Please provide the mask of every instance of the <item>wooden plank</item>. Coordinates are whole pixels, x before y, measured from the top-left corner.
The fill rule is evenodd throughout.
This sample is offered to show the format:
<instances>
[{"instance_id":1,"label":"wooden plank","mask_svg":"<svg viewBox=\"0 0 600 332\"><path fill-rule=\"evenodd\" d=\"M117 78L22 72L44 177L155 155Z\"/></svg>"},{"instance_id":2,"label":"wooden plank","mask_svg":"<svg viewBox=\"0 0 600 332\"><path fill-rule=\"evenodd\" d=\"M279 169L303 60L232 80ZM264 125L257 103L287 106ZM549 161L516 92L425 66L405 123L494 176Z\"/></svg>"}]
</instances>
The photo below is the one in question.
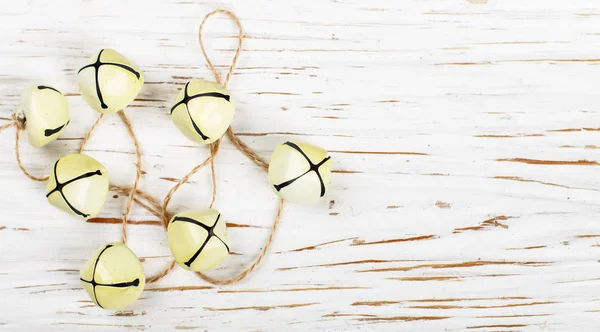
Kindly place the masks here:
<instances>
[{"instance_id":1,"label":"wooden plank","mask_svg":"<svg viewBox=\"0 0 600 332\"><path fill-rule=\"evenodd\" d=\"M0 124L18 107L21 91L31 83L54 85L67 95L73 120L61 139L41 150L22 144L23 163L35 174L46 174L55 158L75 150L98 114L81 100L75 75L85 59L102 47L115 48L136 62L143 70L147 83L127 111L144 150L142 187L161 200L173 184L207 156L207 150L185 139L172 124L167 112L186 81L193 78L212 79L196 43L197 27L206 13L221 7L232 9L241 17L247 39L229 87L239 103L232 128L265 159L278 144L288 139L309 141L329 150L334 162L331 188L325 199L313 206L287 205L272 251L251 278L234 286L213 287L179 268L146 291L130 309L116 312L97 309L78 283L78 270L102 243L118 240L124 197L112 193L99 218L85 224L47 205L43 184L32 183L21 174L14 160L14 130L0 133L0 207L4 214L0 222L0 294L3 298L0 330L125 331L206 330L247 331L381 330L392 331L597 331L600 306L600 221L598 217L599 121L598 98L600 11L595 0L551 1L444 0L428 1L245 1L203 2L174 0L122 1L17 1L0 9L0 96ZM218 196L216 206L228 223L233 254L212 276L230 276L253 260L267 236L277 200L267 184L266 175L225 140L217 160ZM100 126L87 151L107 166L112 183L127 185L134 179L134 150L119 119L109 115ZM129 235L130 245L150 275L171 261L165 234L152 217L136 206ZM210 22L205 35L213 62L224 71L235 46L235 28L220 17ZM202 171L175 195L171 209L205 208L211 199L209 171Z\"/></svg>"}]
</instances>

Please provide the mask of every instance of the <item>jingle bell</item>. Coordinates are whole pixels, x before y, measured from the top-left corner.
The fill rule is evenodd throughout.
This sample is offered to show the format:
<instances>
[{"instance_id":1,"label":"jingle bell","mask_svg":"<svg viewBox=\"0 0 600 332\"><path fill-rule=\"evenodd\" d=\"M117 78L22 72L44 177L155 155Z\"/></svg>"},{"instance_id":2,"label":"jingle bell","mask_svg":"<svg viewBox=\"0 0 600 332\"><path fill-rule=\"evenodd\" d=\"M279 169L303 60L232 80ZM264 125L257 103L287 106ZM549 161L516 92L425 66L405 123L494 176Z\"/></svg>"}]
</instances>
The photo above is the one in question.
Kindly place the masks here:
<instances>
[{"instance_id":1,"label":"jingle bell","mask_svg":"<svg viewBox=\"0 0 600 332\"><path fill-rule=\"evenodd\" d=\"M182 268L196 272L208 270L216 267L223 263L229 252L228 240L226 232L226 223L220 219L220 213L213 209L205 210L190 210L175 215L168 224L168 240L171 251L176 261Z\"/></svg>"},{"instance_id":2,"label":"jingle bell","mask_svg":"<svg viewBox=\"0 0 600 332\"><path fill-rule=\"evenodd\" d=\"M87 64L80 69L78 73L78 78L79 90L83 98L91 107L100 112L106 114L112 114L128 106L135 98L141 90L144 80L143 75L137 66L115 50L109 49L103 49L98 54L91 57Z\"/></svg>"},{"instance_id":3,"label":"jingle bell","mask_svg":"<svg viewBox=\"0 0 600 332\"><path fill-rule=\"evenodd\" d=\"M71 154L61 158L55 163L49 178L46 197L48 198L49 203L60 209L64 210L72 214L85 218L94 217L98 214L105 202L107 197L109 186L109 180L106 168L100 163L91 157L81 154Z\"/></svg>"},{"instance_id":4,"label":"jingle bell","mask_svg":"<svg viewBox=\"0 0 600 332\"><path fill-rule=\"evenodd\" d=\"M229 91L216 83L202 80L190 80L181 91L176 103L171 109L171 117L173 122L186 137L198 143L207 144L217 141L226 131L230 125L235 111L235 102Z\"/></svg>"},{"instance_id":5,"label":"jingle bell","mask_svg":"<svg viewBox=\"0 0 600 332\"><path fill-rule=\"evenodd\" d=\"M87 263L83 267L80 272L80 280L83 286L96 305L105 309L122 309L128 306L137 300L143 291L145 284L145 277L143 269L137 256L126 246L122 243L110 243L101 247Z\"/></svg>"},{"instance_id":6,"label":"jingle bell","mask_svg":"<svg viewBox=\"0 0 600 332\"><path fill-rule=\"evenodd\" d=\"M270 162L268 170L269 181L275 192L282 198L291 202L300 203L313 203L325 195L329 183L331 172L331 160L324 149L318 147L307 143L293 142L289 141L278 146L273 153Z\"/></svg>"},{"instance_id":7,"label":"jingle bell","mask_svg":"<svg viewBox=\"0 0 600 332\"><path fill-rule=\"evenodd\" d=\"M34 85L24 90L21 100L21 105L26 121L26 128L28 135L29 142L36 147L41 147L57 139L63 130L68 125L70 118L68 103L64 95L59 91L53 87L41 85Z\"/></svg>"}]
</instances>

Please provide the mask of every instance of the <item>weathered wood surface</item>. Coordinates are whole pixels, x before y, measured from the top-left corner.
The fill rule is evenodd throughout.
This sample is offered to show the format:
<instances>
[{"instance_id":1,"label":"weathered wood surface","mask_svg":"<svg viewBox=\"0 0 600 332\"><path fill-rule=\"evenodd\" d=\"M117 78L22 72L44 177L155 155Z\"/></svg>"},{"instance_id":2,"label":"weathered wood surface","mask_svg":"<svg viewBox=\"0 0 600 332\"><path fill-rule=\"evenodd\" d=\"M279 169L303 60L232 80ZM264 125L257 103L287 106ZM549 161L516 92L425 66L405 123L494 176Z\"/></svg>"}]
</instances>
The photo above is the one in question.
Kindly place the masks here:
<instances>
[{"instance_id":1,"label":"weathered wood surface","mask_svg":"<svg viewBox=\"0 0 600 332\"><path fill-rule=\"evenodd\" d=\"M58 330L71 331L139 330L282 331L344 330L429 331L598 331L600 313L599 104L600 7L597 1L498 0L364 1L116 1L37 0L11 2L0 9L0 116L7 119L19 103L19 94L26 85L40 82L56 86L68 94L73 120L62 139L41 150L23 145L25 164L38 174L45 174L58 156L74 151L97 114L78 96L75 75L83 60L102 47L113 47L140 64L148 83L127 111L141 140L144 157L143 188L161 199L176 180L207 155L206 148L189 143L171 123L167 112L178 91L189 78L210 78L196 42L197 27L205 13L220 7L232 9L240 15L247 35L241 60L229 86L239 102L233 128L266 158L277 144L287 139L306 140L329 149L336 169L327 199L312 207L288 205L271 253L257 272L239 285L214 288L179 268L158 284L149 285L141 300L127 311L113 312L95 308L78 282L78 269L99 245L120 239L118 221L125 197L110 198L97 223L83 223L47 205L42 184L29 182L19 171L14 160L14 129L0 134L0 303L0 331ZM218 159L218 208L230 224L233 255L214 275L232 275L255 257L266 236L277 203L263 173L225 141ZM118 117L110 116L101 124L88 153L107 165L113 183L130 184L134 175L132 146ZM169 252L162 228L150 225L131 225L130 246L142 258L148 275L168 263ZM221 17L210 22L206 32L214 61L224 68L230 60L235 28ZM210 199L209 173L205 170L177 194L172 209L205 208ZM144 211L136 207L133 220L153 221Z\"/></svg>"}]
</instances>

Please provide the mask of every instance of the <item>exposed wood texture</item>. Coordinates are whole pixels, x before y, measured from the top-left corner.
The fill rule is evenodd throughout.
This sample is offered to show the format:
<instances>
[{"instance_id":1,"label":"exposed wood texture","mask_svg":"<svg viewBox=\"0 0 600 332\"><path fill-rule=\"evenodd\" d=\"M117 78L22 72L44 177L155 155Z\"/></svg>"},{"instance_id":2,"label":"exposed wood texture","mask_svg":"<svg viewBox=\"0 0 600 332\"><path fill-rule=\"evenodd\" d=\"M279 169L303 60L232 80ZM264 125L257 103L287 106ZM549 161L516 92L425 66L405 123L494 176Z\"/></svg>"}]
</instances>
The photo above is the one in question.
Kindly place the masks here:
<instances>
[{"instance_id":1,"label":"exposed wood texture","mask_svg":"<svg viewBox=\"0 0 600 332\"><path fill-rule=\"evenodd\" d=\"M97 115L79 96L75 74L87 58L103 47L115 48L140 65L147 82L137 100L126 110L144 150L142 188L162 199L171 186L208 155L206 147L196 145L180 134L167 116L180 88L191 78L211 78L196 42L197 27L207 12L222 7L234 10L241 18L248 39L229 87L238 101L233 129L266 159L277 145L287 139L309 141L329 150L333 160L332 186L325 199L315 206L288 205L270 254L249 279L235 286L214 287L178 267L160 283L148 285L140 300L123 312L106 311L95 307L78 282L78 270L102 243L120 240L119 219L126 197L111 193L101 214L87 224L55 209L45 202L44 184L29 182L14 162L14 128L0 134L0 319L1 331L341 331L598 331L600 319L600 154L600 3L592 0L395 0L211 1L33 0L11 2L0 9L0 117L7 120L18 106L20 93L28 84L47 84L66 92L73 119L61 139L40 150L23 143L23 161L34 174L47 175L55 158L75 150ZM277 201L263 173L225 140L217 160L218 196L216 206L227 221L233 255L212 276L231 276L254 258L267 235ZM113 184L130 185L134 176L134 150L118 116L107 116L88 146L88 153L106 165ZM166 234L150 214L135 206L129 233L130 247L140 257L148 276L170 263ZM221 17L208 22L205 38L214 62L223 69L229 64L235 44L235 26ZM175 195L171 209L205 208L211 193L209 171L202 171Z\"/></svg>"}]
</instances>

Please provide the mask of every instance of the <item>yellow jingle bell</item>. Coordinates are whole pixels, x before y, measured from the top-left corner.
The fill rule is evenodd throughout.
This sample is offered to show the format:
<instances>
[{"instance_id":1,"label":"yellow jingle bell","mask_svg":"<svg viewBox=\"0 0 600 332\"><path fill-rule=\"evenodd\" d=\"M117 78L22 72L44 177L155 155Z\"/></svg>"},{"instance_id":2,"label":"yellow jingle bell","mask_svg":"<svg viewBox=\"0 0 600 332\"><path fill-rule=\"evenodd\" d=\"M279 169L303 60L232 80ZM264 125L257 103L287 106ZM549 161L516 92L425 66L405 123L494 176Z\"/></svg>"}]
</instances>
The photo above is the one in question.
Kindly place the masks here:
<instances>
[{"instance_id":1,"label":"yellow jingle bell","mask_svg":"<svg viewBox=\"0 0 600 332\"><path fill-rule=\"evenodd\" d=\"M61 158L55 163L47 185L47 191L46 195L50 204L58 208L84 218L94 217L98 214L105 202L108 194L109 182L108 174L106 168L100 163L91 157L81 154L71 154Z\"/></svg>"},{"instance_id":2,"label":"yellow jingle bell","mask_svg":"<svg viewBox=\"0 0 600 332\"><path fill-rule=\"evenodd\" d=\"M122 309L128 306L137 300L143 291L145 284L145 277L143 269L137 256L126 246L122 243L110 243L101 247L87 263L83 267L80 272L80 280L84 288L95 303L100 307L106 309Z\"/></svg>"},{"instance_id":3,"label":"yellow jingle bell","mask_svg":"<svg viewBox=\"0 0 600 332\"><path fill-rule=\"evenodd\" d=\"M177 263L184 269L198 272L208 270L216 267L223 263L229 252L228 240L226 232L226 226L225 222L221 220L219 212L213 209L205 210L190 210L175 215L168 224L168 240L171 251Z\"/></svg>"},{"instance_id":4,"label":"yellow jingle bell","mask_svg":"<svg viewBox=\"0 0 600 332\"><path fill-rule=\"evenodd\" d=\"M235 102L228 90L216 83L202 80L190 80L181 91L176 103L171 109L171 117L173 122L186 137L198 143L207 144L214 142L222 136L230 125L235 111Z\"/></svg>"},{"instance_id":5,"label":"yellow jingle bell","mask_svg":"<svg viewBox=\"0 0 600 332\"><path fill-rule=\"evenodd\" d=\"M21 105L26 121L26 128L28 135L29 142L36 147L41 147L57 139L63 130L68 124L70 119L70 115L67 101L64 95L59 91L53 87L41 85L33 85L24 90L21 100Z\"/></svg>"},{"instance_id":6,"label":"yellow jingle bell","mask_svg":"<svg viewBox=\"0 0 600 332\"><path fill-rule=\"evenodd\" d=\"M331 172L331 160L324 149L305 143L289 141L278 146L273 153L270 162L268 170L270 184L276 193L282 198L294 203L313 203L325 195L329 183Z\"/></svg>"},{"instance_id":7,"label":"yellow jingle bell","mask_svg":"<svg viewBox=\"0 0 600 332\"><path fill-rule=\"evenodd\" d=\"M83 98L91 107L100 112L106 114L112 114L124 108L132 102L138 94L142 87L144 80L142 73L137 66L115 50L109 49L103 49L96 55L90 58L89 63L82 67L78 73L78 82L80 92Z\"/></svg>"}]
</instances>

